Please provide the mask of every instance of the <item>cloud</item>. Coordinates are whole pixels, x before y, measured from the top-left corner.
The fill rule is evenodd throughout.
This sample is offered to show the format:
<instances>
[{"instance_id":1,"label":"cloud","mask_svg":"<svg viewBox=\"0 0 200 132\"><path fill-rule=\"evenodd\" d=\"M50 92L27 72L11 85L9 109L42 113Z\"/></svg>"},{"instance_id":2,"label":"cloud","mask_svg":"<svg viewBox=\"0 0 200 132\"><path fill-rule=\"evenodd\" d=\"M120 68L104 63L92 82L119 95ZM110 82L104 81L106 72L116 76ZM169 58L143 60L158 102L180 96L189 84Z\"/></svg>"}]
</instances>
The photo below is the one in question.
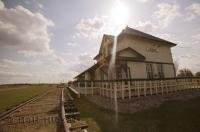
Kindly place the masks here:
<instances>
[{"instance_id":1,"label":"cloud","mask_svg":"<svg viewBox=\"0 0 200 132\"><path fill-rule=\"evenodd\" d=\"M38 7L42 9L43 9L44 6L42 5L44 4L38 3Z\"/></svg>"},{"instance_id":2,"label":"cloud","mask_svg":"<svg viewBox=\"0 0 200 132\"><path fill-rule=\"evenodd\" d=\"M28 0L27 0L24 2L28 5L30 5L30 1Z\"/></svg>"},{"instance_id":3,"label":"cloud","mask_svg":"<svg viewBox=\"0 0 200 132\"><path fill-rule=\"evenodd\" d=\"M91 55L87 53L84 53L82 54L77 58L75 63L73 64L72 65L71 70L77 73L77 74L84 71L94 64L94 62Z\"/></svg>"},{"instance_id":4,"label":"cloud","mask_svg":"<svg viewBox=\"0 0 200 132\"><path fill-rule=\"evenodd\" d=\"M91 40L92 39L96 39L102 37L103 34L108 34L117 35L115 34L120 33L123 28L125 28L125 26L123 25L116 25L111 18L112 17L104 16L94 16L96 17L89 18L85 18L81 19L79 23L77 24L75 28L76 28L76 33L72 36L75 38L86 38Z\"/></svg>"},{"instance_id":5,"label":"cloud","mask_svg":"<svg viewBox=\"0 0 200 132\"><path fill-rule=\"evenodd\" d=\"M23 61L16 61L8 59L3 59L0 63L2 65L6 66L7 67L14 66L14 67L26 65L27 63Z\"/></svg>"},{"instance_id":6,"label":"cloud","mask_svg":"<svg viewBox=\"0 0 200 132\"><path fill-rule=\"evenodd\" d=\"M25 81L29 79L27 78L31 78L33 77L30 73L24 72L10 71L0 71L0 84L18 83L22 83L27 82ZM24 80L23 82L20 80Z\"/></svg>"},{"instance_id":7,"label":"cloud","mask_svg":"<svg viewBox=\"0 0 200 132\"><path fill-rule=\"evenodd\" d=\"M178 57L179 69L188 68L192 70L193 72L197 72L200 71L199 63L200 57L199 55L193 54L184 54L186 55L182 55Z\"/></svg>"},{"instance_id":8,"label":"cloud","mask_svg":"<svg viewBox=\"0 0 200 132\"><path fill-rule=\"evenodd\" d=\"M199 33L197 34L196 34L192 36L192 44L194 44L195 48L197 45L197 49L199 49L200 41L200 33Z\"/></svg>"},{"instance_id":9,"label":"cloud","mask_svg":"<svg viewBox=\"0 0 200 132\"><path fill-rule=\"evenodd\" d=\"M77 45L77 43L75 42L68 42L67 44L68 46L72 46L73 47Z\"/></svg>"},{"instance_id":10,"label":"cloud","mask_svg":"<svg viewBox=\"0 0 200 132\"><path fill-rule=\"evenodd\" d=\"M9 77L31 77L31 74L27 73L11 72L0 71L0 76Z\"/></svg>"},{"instance_id":11,"label":"cloud","mask_svg":"<svg viewBox=\"0 0 200 132\"><path fill-rule=\"evenodd\" d=\"M67 71L68 69L67 64L63 58L58 56L48 56L50 57L45 56L44 58L39 58L31 59L31 61L19 61L12 59L4 59L0 61L0 83L19 83L24 82L28 83L30 82L34 82L38 83L39 79L42 82L50 82L55 81L53 82L58 82L62 79L68 79L73 76L67 76L64 77L62 73L66 73ZM71 72L72 71L68 71L70 74L68 75L71 75ZM53 75L53 80L52 78Z\"/></svg>"},{"instance_id":12,"label":"cloud","mask_svg":"<svg viewBox=\"0 0 200 132\"><path fill-rule=\"evenodd\" d=\"M175 4L164 3L160 3L159 5L158 3L158 10L155 12L154 13L155 18L157 18L160 26L163 28L169 27L168 26L172 21L181 16L181 13L179 11L180 8L179 5Z\"/></svg>"},{"instance_id":13,"label":"cloud","mask_svg":"<svg viewBox=\"0 0 200 132\"><path fill-rule=\"evenodd\" d=\"M143 3L145 3L150 1L152 0L136 0Z\"/></svg>"},{"instance_id":14,"label":"cloud","mask_svg":"<svg viewBox=\"0 0 200 132\"><path fill-rule=\"evenodd\" d=\"M200 32L199 34L193 35L192 38L193 38L200 41Z\"/></svg>"},{"instance_id":15,"label":"cloud","mask_svg":"<svg viewBox=\"0 0 200 132\"><path fill-rule=\"evenodd\" d=\"M142 22L144 21L139 21L137 25L135 27L144 32L150 33L154 32L157 28L157 26L150 21L146 21Z\"/></svg>"},{"instance_id":16,"label":"cloud","mask_svg":"<svg viewBox=\"0 0 200 132\"><path fill-rule=\"evenodd\" d=\"M0 10L4 8L4 3L0 0Z\"/></svg>"},{"instance_id":17,"label":"cloud","mask_svg":"<svg viewBox=\"0 0 200 132\"><path fill-rule=\"evenodd\" d=\"M93 17L95 18L81 19L80 22L76 25L76 29L78 32L76 33L77 37L84 36L82 37L92 38L90 39L95 38L100 34L98 33L100 33L104 30L105 24L104 17Z\"/></svg>"},{"instance_id":18,"label":"cloud","mask_svg":"<svg viewBox=\"0 0 200 132\"><path fill-rule=\"evenodd\" d=\"M187 15L186 20L189 21L194 19L198 16L200 16L200 3L194 3L190 5L186 8L187 13L185 14Z\"/></svg>"},{"instance_id":19,"label":"cloud","mask_svg":"<svg viewBox=\"0 0 200 132\"><path fill-rule=\"evenodd\" d=\"M46 52L48 53L44 52L40 53L29 51L19 51L18 53L23 55L23 56L28 58L31 59L29 58L34 58L39 60L43 59L43 61L48 61L50 65L51 64L62 64L64 65L68 63L62 58L62 57L55 53L56 52L52 50L51 52Z\"/></svg>"},{"instance_id":20,"label":"cloud","mask_svg":"<svg viewBox=\"0 0 200 132\"><path fill-rule=\"evenodd\" d=\"M66 60L62 58L62 57L55 54L53 54L52 57L53 61L56 60L54 61L60 63L58 64L63 64L63 65L68 63L65 61Z\"/></svg>"},{"instance_id":21,"label":"cloud","mask_svg":"<svg viewBox=\"0 0 200 132\"><path fill-rule=\"evenodd\" d=\"M178 36L172 33L168 34L170 33L160 33L155 36L158 36L159 38L163 38L164 39L172 42L178 44L178 46L184 46L184 44L183 40L181 40L177 37Z\"/></svg>"},{"instance_id":22,"label":"cloud","mask_svg":"<svg viewBox=\"0 0 200 132\"><path fill-rule=\"evenodd\" d=\"M12 59L3 59L1 60L0 61L0 70L9 71L17 71L18 68L24 69L24 71L27 67L31 68L32 67L39 66L43 63L39 60L29 62L27 61L19 61Z\"/></svg>"},{"instance_id":23,"label":"cloud","mask_svg":"<svg viewBox=\"0 0 200 132\"><path fill-rule=\"evenodd\" d=\"M43 53L52 52L52 50L49 45L50 41L50 35L48 32L48 27L50 27L54 25L52 21L44 17L42 14L38 13L34 13L27 9L21 6L17 6L14 8L9 9L4 7L4 8L0 10L0 47L8 47L17 49L19 51L29 51L37 53Z\"/></svg>"},{"instance_id":24,"label":"cloud","mask_svg":"<svg viewBox=\"0 0 200 132\"><path fill-rule=\"evenodd\" d=\"M80 30L85 30L90 31L88 30L93 30L98 31L96 30L101 30L104 25L104 22L102 21L103 20L97 17L92 18L94 19L87 18L89 19L81 19L80 23L77 24L76 28Z\"/></svg>"}]
</instances>

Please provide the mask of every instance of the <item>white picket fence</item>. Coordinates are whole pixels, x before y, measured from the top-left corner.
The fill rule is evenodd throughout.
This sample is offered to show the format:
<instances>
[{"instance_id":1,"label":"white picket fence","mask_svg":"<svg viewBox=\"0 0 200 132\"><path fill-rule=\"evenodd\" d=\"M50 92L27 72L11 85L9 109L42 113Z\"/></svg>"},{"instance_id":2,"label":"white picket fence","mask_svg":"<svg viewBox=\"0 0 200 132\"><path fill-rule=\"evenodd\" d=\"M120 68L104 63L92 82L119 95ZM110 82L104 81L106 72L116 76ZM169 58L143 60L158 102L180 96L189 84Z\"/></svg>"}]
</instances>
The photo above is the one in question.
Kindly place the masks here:
<instances>
[{"instance_id":1,"label":"white picket fence","mask_svg":"<svg viewBox=\"0 0 200 132\"><path fill-rule=\"evenodd\" d=\"M189 78L177 78L157 79L152 80L142 79L136 79L118 80L114 80L94 81L75 81L71 87L77 91L81 94L86 95L93 95L97 94L103 96L113 99L115 97L122 99L136 97L152 95L156 95L161 94L161 95L184 90L200 89L200 77L193 77Z\"/></svg>"}]
</instances>

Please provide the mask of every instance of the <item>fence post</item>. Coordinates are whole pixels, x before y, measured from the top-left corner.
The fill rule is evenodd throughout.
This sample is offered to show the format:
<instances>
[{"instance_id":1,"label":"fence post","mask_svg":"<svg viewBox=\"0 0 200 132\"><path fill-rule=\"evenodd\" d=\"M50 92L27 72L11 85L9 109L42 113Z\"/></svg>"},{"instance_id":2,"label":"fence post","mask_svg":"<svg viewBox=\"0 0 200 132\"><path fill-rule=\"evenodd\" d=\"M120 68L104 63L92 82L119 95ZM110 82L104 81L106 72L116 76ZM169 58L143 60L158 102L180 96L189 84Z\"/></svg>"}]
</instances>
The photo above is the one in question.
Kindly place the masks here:
<instances>
[{"instance_id":1,"label":"fence post","mask_svg":"<svg viewBox=\"0 0 200 132\"><path fill-rule=\"evenodd\" d=\"M150 79L149 83L150 89L150 95L152 95L152 81Z\"/></svg>"},{"instance_id":2,"label":"fence post","mask_svg":"<svg viewBox=\"0 0 200 132\"><path fill-rule=\"evenodd\" d=\"M177 92L177 82L175 78L174 85L175 92Z\"/></svg>"},{"instance_id":3,"label":"fence post","mask_svg":"<svg viewBox=\"0 0 200 132\"><path fill-rule=\"evenodd\" d=\"M131 99L131 85L130 87L131 83L129 79L128 84L128 89L129 95L129 99Z\"/></svg>"},{"instance_id":4,"label":"fence post","mask_svg":"<svg viewBox=\"0 0 200 132\"><path fill-rule=\"evenodd\" d=\"M188 80L190 88L190 89L194 89L193 88L192 85L193 87L192 79L190 77Z\"/></svg>"},{"instance_id":5,"label":"fence post","mask_svg":"<svg viewBox=\"0 0 200 132\"><path fill-rule=\"evenodd\" d=\"M109 85L108 87L108 82L106 80L106 97L108 97L108 89Z\"/></svg>"},{"instance_id":6,"label":"fence post","mask_svg":"<svg viewBox=\"0 0 200 132\"><path fill-rule=\"evenodd\" d=\"M94 93L94 85L93 80L91 83L92 95L93 97Z\"/></svg>"},{"instance_id":7,"label":"fence post","mask_svg":"<svg viewBox=\"0 0 200 132\"><path fill-rule=\"evenodd\" d=\"M156 79L155 83L156 95L158 94L158 81Z\"/></svg>"},{"instance_id":8,"label":"fence post","mask_svg":"<svg viewBox=\"0 0 200 132\"><path fill-rule=\"evenodd\" d=\"M103 82L103 96L105 96L105 82Z\"/></svg>"},{"instance_id":9,"label":"fence post","mask_svg":"<svg viewBox=\"0 0 200 132\"><path fill-rule=\"evenodd\" d=\"M146 80L142 82L144 82L144 96L146 96Z\"/></svg>"},{"instance_id":10,"label":"fence post","mask_svg":"<svg viewBox=\"0 0 200 132\"><path fill-rule=\"evenodd\" d=\"M112 95L113 90L112 92L113 88L113 86L111 81L109 82L110 88L110 97L112 100L113 97L113 93Z\"/></svg>"},{"instance_id":11,"label":"fence post","mask_svg":"<svg viewBox=\"0 0 200 132\"><path fill-rule=\"evenodd\" d=\"M185 78L184 81L184 91L187 87L187 83Z\"/></svg>"},{"instance_id":12,"label":"fence post","mask_svg":"<svg viewBox=\"0 0 200 132\"><path fill-rule=\"evenodd\" d=\"M161 82L161 90L163 96L163 91L164 83L162 79Z\"/></svg>"},{"instance_id":13,"label":"fence post","mask_svg":"<svg viewBox=\"0 0 200 132\"><path fill-rule=\"evenodd\" d=\"M102 91L101 82L98 82L98 84L100 96L102 96Z\"/></svg>"},{"instance_id":14,"label":"fence post","mask_svg":"<svg viewBox=\"0 0 200 132\"><path fill-rule=\"evenodd\" d=\"M122 99L124 99L124 83L125 82L121 81L121 87Z\"/></svg>"},{"instance_id":15,"label":"fence post","mask_svg":"<svg viewBox=\"0 0 200 132\"><path fill-rule=\"evenodd\" d=\"M168 95L169 90L168 87L169 89L168 85L168 81L166 81L166 91Z\"/></svg>"},{"instance_id":16,"label":"fence post","mask_svg":"<svg viewBox=\"0 0 200 132\"><path fill-rule=\"evenodd\" d=\"M118 95L117 94L117 84L118 83L114 82L114 100L116 100Z\"/></svg>"},{"instance_id":17,"label":"fence post","mask_svg":"<svg viewBox=\"0 0 200 132\"><path fill-rule=\"evenodd\" d=\"M140 88L139 81L137 81L136 84L137 89L138 97L140 97Z\"/></svg>"},{"instance_id":18,"label":"fence post","mask_svg":"<svg viewBox=\"0 0 200 132\"><path fill-rule=\"evenodd\" d=\"M85 96L87 93L87 85L85 80Z\"/></svg>"}]
</instances>

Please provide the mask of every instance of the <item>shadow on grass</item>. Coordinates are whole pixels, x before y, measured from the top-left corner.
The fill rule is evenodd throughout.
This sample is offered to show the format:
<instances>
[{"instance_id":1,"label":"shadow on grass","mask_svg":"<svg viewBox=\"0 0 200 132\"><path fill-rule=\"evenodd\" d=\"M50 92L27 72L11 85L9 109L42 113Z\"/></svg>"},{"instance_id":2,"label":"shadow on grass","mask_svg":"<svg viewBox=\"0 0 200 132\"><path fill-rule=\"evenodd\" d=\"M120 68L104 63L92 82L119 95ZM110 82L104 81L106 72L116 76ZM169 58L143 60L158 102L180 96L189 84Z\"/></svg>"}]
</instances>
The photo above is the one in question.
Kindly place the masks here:
<instances>
[{"instance_id":1,"label":"shadow on grass","mask_svg":"<svg viewBox=\"0 0 200 132\"><path fill-rule=\"evenodd\" d=\"M166 102L157 108L152 108L148 110L143 111L132 114L119 114L119 120L117 123L115 120L115 113L112 111L106 110L97 106L96 104L90 102L83 96L79 99L75 99L75 102L81 113L81 119L86 121L89 125L90 131L105 132L200 132L200 97L186 101L172 101Z\"/></svg>"}]
</instances>

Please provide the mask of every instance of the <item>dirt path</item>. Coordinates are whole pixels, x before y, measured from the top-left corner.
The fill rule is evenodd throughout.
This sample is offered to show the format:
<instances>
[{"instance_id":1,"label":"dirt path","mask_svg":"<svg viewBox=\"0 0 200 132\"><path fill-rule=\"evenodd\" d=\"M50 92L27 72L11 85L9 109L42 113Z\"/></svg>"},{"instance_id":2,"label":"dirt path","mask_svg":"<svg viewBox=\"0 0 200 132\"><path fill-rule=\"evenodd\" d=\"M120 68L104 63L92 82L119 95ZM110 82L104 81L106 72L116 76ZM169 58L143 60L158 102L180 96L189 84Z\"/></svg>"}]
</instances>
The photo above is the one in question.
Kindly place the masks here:
<instances>
[{"instance_id":1,"label":"dirt path","mask_svg":"<svg viewBox=\"0 0 200 132\"><path fill-rule=\"evenodd\" d=\"M25 105L13 113L9 115L9 117L1 121L0 122L0 131L3 132L58 132L62 131L60 120L60 114L59 116L60 110L60 103L61 93L61 89L55 89L47 94L41 98L35 101Z\"/></svg>"}]
</instances>

